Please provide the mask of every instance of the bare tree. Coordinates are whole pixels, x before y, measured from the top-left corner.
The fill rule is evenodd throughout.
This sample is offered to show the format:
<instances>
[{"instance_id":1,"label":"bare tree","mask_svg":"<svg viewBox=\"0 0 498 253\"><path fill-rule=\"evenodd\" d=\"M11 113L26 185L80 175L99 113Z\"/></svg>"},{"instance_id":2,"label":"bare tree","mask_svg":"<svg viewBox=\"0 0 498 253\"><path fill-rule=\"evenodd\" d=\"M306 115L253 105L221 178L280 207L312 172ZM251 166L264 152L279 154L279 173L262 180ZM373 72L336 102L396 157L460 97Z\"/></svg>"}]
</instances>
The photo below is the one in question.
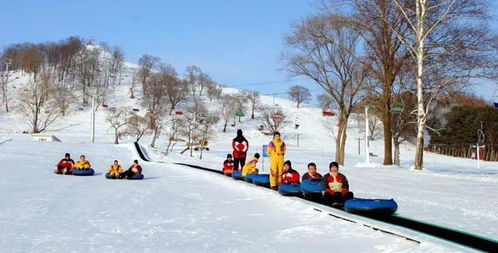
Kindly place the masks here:
<instances>
[{"instance_id":1,"label":"bare tree","mask_svg":"<svg viewBox=\"0 0 498 253\"><path fill-rule=\"evenodd\" d=\"M325 94L321 94L317 96L317 99L319 103L322 110L326 110L331 109L331 106L333 102L333 100L330 96L330 95Z\"/></svg>"},{"instance_id":2,"label":"bare tree","mask_svg":"<svg viewBox=\"0 0 498 253\"><path fill-rule=\"evenodd\" d=\"M288 124L288 121L286 120L286 116L280 108L276 109L270 106L262 106L260 109L262 114L261 121L264 131L265 129L267 134L272 134L281 130L284 126Z\"/></svg>"},{"instance_id":3,"label":"bare tree","mask_svg":"<svg viewBox=\"0 0 498 253\"><path fill-rule=\"evenodd\" d=\"M19 110L26 118L32 129L33 134L45 131L47 127L60 117L61 115L60 109L56 106L57 98L55 92L56 87L52 80L46 76L42 76L41 79L36 82L29 82L20 94L18 99L19 103Z\"/></svg>"},{"instance_id":4,"label":"bare tree","mask_svg":"<svg viewBox=\"0 0 498 253\"><path fill-rule=\"evenodd\" d=\"M197 94L197 89L199 85L199 80L201 75L203 74L201 69L200 68L200 67L193 65L191 65L186 67L186 79L187 81L193 96L194 100L197 100L196 96Z\"/></svg>"},{"instance_id":5,"label":"bare tree","mask_svg":"<svg viewBox=\"0 0 498 253\"><path fill-rule=\"evenodd\" d=\"M164 76L167 74L159 73L154 73L147 79L145 87L146 91L143 96L142 100L144 107L146 107L148 111L150 119L150 127L153 131L154 134L152 139L151 146L154 147L156 139L159 137L163 124L163 120L165 116L168 107L166 97L166 84Z\"/></svg>"},{"instance_id":6,"label":"bare tree","mask_svg":"<svg viewBox=\"0 0 498 253\"><path fill-rule=\"evenodd\" d=\"M396 9L394 1L390 0L353 0L354 9L351 21L356 29L364 40L367 56L360 61L368 71L370 76L376 80L371 86L369 92L379 94L376 104L383 124L384 148L384 158L383 165L392 165L392 143L391 118L392 92L394 83L407 63L410 54L398 39L396 33L390 28L395 26L399 33L406 33L407 27L407 23Z\"/></svg>"},{"instance_id":7,"label":"bare tree","mask_svg":"<svg viewBox=\"0 0 498 253\"><path fill-rule=\"evenodd\" d=\"M166 88L166 97L170 105L170 109L169 114L183 101L184 101L188 91L188 82L185 80L179 79L178 77L174 76L165 76Z\"/></svg>"},{"instance_id":8,"label":"bare tree","mask_svg":"<svg viewBox=\"0 0 498 253\"><path fill-rule=\"evenodd\" d=\"M235 112L233 116L234 117L234 121L233 123L235 126L236 122L237 117L240 124L242 115L246 113L247 109L247 107L248 97L247 92L239 92L232 95L234 106L235 104Z\"/></svg>"},{"instance_id":9,"label":"bare tree","mask_svg":"<svg viewBox=\"0 0 498 253\"><path fill-rule=\"evenodd\" d=\"M37 81L37 75L39 72L42 66L43 61L43 57L42 53L36 45L32 44L31 44L29 45L28 45L20 51L18 57L18 61L25 72L33 74L34 83L35 82Z\"/></svg>"},{"instance_id":10,"label":"bare tree","mask_svg":"<svg viewBox=\"0 0 498 253\"><path fill-rule=\"evenodd\" d=\"M168 143L166 149L166 155L167 155L172 152L172 150L175 144L180 138L182 133L181 128L186 125L187 125L187 119L184 117L173 116L168 122L170 125L166 133L166 135L168 138Z\"/></svg>"},{"instance_id":11,"label":"bare tree","mask_svg":"<svg viewBox=\"0 0 498 253\"><path fill-rule=\"evenodd\" d=\"M135 90L137 81L139 78L139 73L135 71L132 71L131 76L131 80L130 87L129 92L130 90L130 98L135 98Z\"/></svg>"},{"instance_id":12,"label":"bare tree","mask_svg":"<svg viewBox=\"0 0 498 253\"><path fill-rule=\"evenodd\" d=\"M187 147L182 153L190 149L190 156L193 157L193 147L195 143L199 142L202 135L200 131L200 123L202 119L206 117L207 113L207 110L204 104L203 105L200 101L196 101L187 111L187 115L186 116L187 120L185 120L183 128L181 128L181 132L183 136L187 137Z\"/></svg>"},{"instance_id":13,"label":"bare tree","mask_svg":"<svg viewBox=\"0 0 498 253\"><path fill-rule=\"evenodd\" d=\"M214 101L212 100L215 99L219 99L221 96L222 92L222 88L217 85L217 84L213 82L207 85L207 95L210 102Z\"/></svg>"},{"instance_id":14,"label":"bare tree","mask_svg":"<svg viewBox=\"0 0 498 253\"><path fill-rule=\"evenodd\" d=\"M146 86L146 81L149 76L151 75L152 71L157 65L160 61L160 58L146 54L144 54L139 60L139 64L140 68L139 72L138 72L141 79L142 85Z\"/></svg>"},{"instance_id":15,"label":"bare tree","mask_svg":"<svg viewBox=\"0 0 498 253\"><path fill-rule=\"evenodd\" d=\"M135 141L138 142L143 136L143 135L147 134L151 131L150 126L150 121L147 117L143 117L138 115L131 115L128 119L126 133L130 135L135 137Z\"/></svg>"},{"instance_id":16,"label":"bare tree","mask_svg":"<svg viewBox=\"0 0 498 253\"><path fill-rule=\"evenodd\" d=\"M287 62L287 69L295 75L307 76L314 81L329 94L337 105L339 122L336 143L336 161L340 164L344 164L344 154L346 139L346 132L348 120L353 108L357 104L365 83L366 75L364 70L358 62L357 48L359 35L350 25L349 21L340 16L324 13L308 18L294 27L292 33L286 37L286 43L292 49L283 57Z\"/></svg>"},{"instance_id":17,"label":"bare tree","mask_svg":"<svg viewBox=\"0 0 498 253\"><path fill-rule=\"evenodd\" d=\"M215 132L213 128L219 120L219 117L215 114L208 114L200 120L200 152L200 159L202 159L203 151L205 149L209 139Z\"/></svg>"},{"instance_id":18,"label":"bare tree","mask_svg":"<svg viewBox=\"0 0 498 253\"><path fill-rule=\"evenodd\" d=\"M60 111L63 117L66 113L69 108L74 102L75 98L73 92L72 94L71 90L63 86L57 86L54 91L56 98L56 104Z\"/></svg>"},{"instance_id":19,"label":"bare tree","mask_svg":"<svg viewBox=\"0 0 498 253\"><path fill-rule=\"evenodd\" d=\"M107 116L107 120L110 124L112 129L113 129L115 138L114 144L119 144L119 140L124 136L127 134L126 129L126 125L128 124L129 118L131 115L130 108L126 107L121 107L123 108L119 108L114 111L109 111Z\"/></svg>"},{"instance_id":20,"label":"bare tree","mask_svg":"<svg viewBox=\"0 0 498 253\"><path fill-rule=\"evenodd\" d=\"M311 96L309 89L305 87L297 85L296 85L289 87L289 88L287 92L291 100L297 103L297 108L300 108L300 104L302 103L310 100Z\"/></svg>"},{"instance_id":21,"label":"bare tree","mask_svg":"<svg viewBox=\"0 0 498 253\"><path fill-rule=\"evenodd\" d=\"M223 128L223 132L226 132L226 128L228 124L229 121L234 117L236 108L234 101L233 103L233 98L230 94L226 94L221 97L220 102L220 112L224 127Z\"/></svg>"},{"instance_id":22,"label":"bare tree","mask_svg":"<svg viewBox=\"0 0 498 253\"><path fill-rule=\"evenodd\" d=\"M261 104L259 92L253 91L252 92L248 92L247 96L250 103L251 113L251 119L254 119L255 117L254 113L258 106Z\"/></svg>"},{"instance_id":23,"label":"bare tree","mask_svg":"<svg viewBox=\"0 0 498 253\"><path fill-rule=\"evenodd\" d=\"M395 27L391 27L399 39L407 48L416 67L415 73L417 104L417 137L414 164L415 169L423 170L424 133L426 129L427 118L431 108L431 103L449 89L469 82L472 77L483 77L483 69L494 68L493 55L488 53L492 47L493 39L486 23L482 22L487 17L486 12L488 8L485 1L477 0L437 0L433 1L423 0L415 0L411 2L395 1L398 11L402 14L404 19L408 24L408 31L404 34Z\"/></svg>"},{"instance_id":24,"label":"bare tree","mask_svg":"<svg viewBox=\"0 0 498 253\"><path fill-rule=\"evenodd\" d=\"M90 96L99 97L104 100L105 90L100 87L101 83L98 82L99 62L99 58L101 54L101 50L96 47L92 48L87 48L78 53L76 66L77 68L77 76L79 81L80 87L80 91L82 98L82 104L89 104L88 99ZM92 87L95 90L91 91Z\"/></svg>"}]
</instances>

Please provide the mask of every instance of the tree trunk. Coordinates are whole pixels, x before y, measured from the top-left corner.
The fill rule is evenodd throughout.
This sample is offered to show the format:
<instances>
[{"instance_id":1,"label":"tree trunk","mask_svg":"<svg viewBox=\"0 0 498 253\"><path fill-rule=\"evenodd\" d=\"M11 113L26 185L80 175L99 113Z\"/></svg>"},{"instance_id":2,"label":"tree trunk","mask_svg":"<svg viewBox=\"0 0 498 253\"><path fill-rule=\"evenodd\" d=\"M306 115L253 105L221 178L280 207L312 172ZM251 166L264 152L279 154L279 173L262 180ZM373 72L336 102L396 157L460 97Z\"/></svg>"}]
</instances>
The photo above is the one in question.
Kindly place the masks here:
<instances>
[{"instance_id":1,"label":"tree trunk","mask_svg":"<svg viewBox=\"0 0 498 253\"><path fill-rule=\"evenodd\" d=\"M391 165L393 164L392 157L392 133L391 124L390 105L391 99L390 88L389 90L389 94L386 94L386 90L385 93L383 97L382 118L383 125L384 141L384 159L383 164L386 165Z\"/></svg>"},{"instance_id":2,"label":"tree trunk","mask_svg":"<svg viewBox=\"0 0 498 253\"><path fill-rule=\"evenodd\" d=\"M226 129L228 122L225 122L224 125L223 132L226 132Z\"/></svg>"},{"instance_id":3,"label":"tree trunk","mask_svg":"<svg viewBox=\"0 0 498 253\"><path fill-rule=\"evenodd\" d=\"M417 19L416 28L416 50L417 72L416 80L417 86L417 134L416 149L414 161L414 165L416 170L423 170L423 162L424 134L426 119L426 114L424 109L423 86L423 71L424 49L424 29L425 7L425 3L421 3L421 0L416 0L416 15Z\"/></svg>"},{"instance_id":4,"label":"tree trunk","mask_svg":"<svg viewBox=\"0 0 498 253\"><path fill-rule=\"evenodd\" d=\"M168 144L166 150L166 155L170 154L169 153L169 148L171 147L172 139L173 138L168 138Z\"/></svg>"},{"instance_id":5,"label":"tree trunk","mask_svg":"<svg viewBox=\"0 0 498 253\"><path fill-rule=\"evenodd\" d=\"M115 140L114 144L119 144L119 137L118 132L119 131L115 130Z\"/></svg>"},{"instance_id":6,"label":"tree trunk","mask_svg":"<svg viewBox=\"0 0 498 253\"><path fill-rule=\"evenodd\" d=\"M398 166L400 166L400 152L399 147L400 143L396 140L394 140L394 164Z\"/></svg>"},{"instance_id":7,"label":"tree trunk","mask_svg":"<svg viewBox=\"0 0 498 253\"><path fill-rule=\"evenodd\" d=\"M160 131L158 128L155 128L154 131L154 133L152 141L150 145L152 146L150 147L155 147L155 143L157 138L159 137Z\"/></svg>"},{"instance_id":8,"label":"tree trunk","mask_svg":"<svg viewBox=\"0 0 498 253\"><path fill-rule=\"evenodd\" d=\"M336 141L336 160L340 165L344 165L345 157L345 146L347 134L346 133L347 120L348 120L346 115L341 111L339 115L340 115L339 120L339 127L337 136Z\"/></svg>"}]
</instances>

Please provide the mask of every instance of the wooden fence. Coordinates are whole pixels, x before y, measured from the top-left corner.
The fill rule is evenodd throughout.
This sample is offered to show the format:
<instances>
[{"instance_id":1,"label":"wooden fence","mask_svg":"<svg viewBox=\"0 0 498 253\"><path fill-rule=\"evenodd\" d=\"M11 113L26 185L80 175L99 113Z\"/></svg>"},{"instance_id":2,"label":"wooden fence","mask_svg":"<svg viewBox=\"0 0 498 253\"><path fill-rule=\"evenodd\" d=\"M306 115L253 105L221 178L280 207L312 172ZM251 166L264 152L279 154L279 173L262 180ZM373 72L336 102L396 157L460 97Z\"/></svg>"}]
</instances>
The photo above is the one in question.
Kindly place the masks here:
<instances>
[{"instance_id":1,"label":"wooden fence","mask_svg":"<svg viewBox=\"0 0 498 253\"><path fill-rule=\"evenodd\" d=\"M434 153L456 157L468 158L472 159L476 159L476 148L471 146L473 144L457 144L459 145L451 144L430 144L425 150ZM487 145L481 149L479 156L480 156L480 160L491 161L498 161L498 145Z\"/></svg>"}]
</instances>

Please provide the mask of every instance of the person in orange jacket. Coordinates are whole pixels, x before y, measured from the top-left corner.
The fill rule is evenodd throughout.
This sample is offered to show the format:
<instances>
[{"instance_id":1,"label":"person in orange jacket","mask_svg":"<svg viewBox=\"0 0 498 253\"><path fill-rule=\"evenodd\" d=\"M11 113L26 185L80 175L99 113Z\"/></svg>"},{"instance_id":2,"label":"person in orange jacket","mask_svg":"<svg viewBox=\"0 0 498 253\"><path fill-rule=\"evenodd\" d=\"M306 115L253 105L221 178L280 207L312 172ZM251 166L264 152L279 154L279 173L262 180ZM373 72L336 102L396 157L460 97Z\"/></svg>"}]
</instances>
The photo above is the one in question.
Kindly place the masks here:
<instances>
[{"instance_id":1,"label":"person in orange jacket","mask_svg":"<svg viewBox=\"0 0 498 253\"><path fill-rule=\"evenodd\" d=\"M113 164L110 166L108 172L111 177L116 179L117 178L121 178L123 177L122 172L123 174L123 170L122 168L119 164L118 160L114 160Z\"/></svg>"},{"instance_id":2,"label":"person in orange jacket","mask_svg":"<svg viewBox=\"0 0 498 253\"><path fill-rule=\"evenodd\" d=\"M286 151L286 147L285 142L282 141L281 136L279 132L275 132L272 140L269 144L267 148L267 152L270 157L270 185L272 189L276 189L281 182L281 178L283 170L284 160L284 156Z\"/></svg>"},{"instance_id":3,"label":"person in orange jacket","mask_svg":"<svg viewBox=\"0 0 498 253\"><path fill-rule=\"evenodd\" d=\"M300 176L298 172L292 168L292 166L291 161L288 160L284 162L282 177L281 182L283 184L300 184Z\"/></svg>"},{"instance_id":4,"label":"person in orange jacket","mask_svg":"<svg viewBox=\"0 0 498 253\"><path fill-rule=\"evenodd\" d=\"M80 160L73 165L74 169L86 170L91 168L90 162L87 160L86 159L85 155L81 155L80 158Z\"/></svg>"},{"instance_id":5,"label":"person in orange jacket","mask_svg":"<svg viewBox=\"0 0 498 253\"><path fill-rule=\"evenodd\" d=\"M256 165L260 157L259 153L255 153L254 157L247 162L242 169L242 176L244 177L248 174L258 174L259 172L259 171L256 167Z\"/></svg>"},{"instance_id":6,"label":"person in orange jacket","mask_svg":"<svg viewBox=\"0 0 498 253\"><path fill-rule=\"evenodd\" d=\"M141 174L142 172L142 167L138 164L138 160L134 160L132 165L131 165L129 169L122 173L123 177L131 178L132 176Z\"/></svg>"},{"instance_id":7,"label":"person in orange jacket","mask_svg":"<svg viewBox=\"0 0 498 253\"><path fill-rule=\"evenodd\" d=\"M234 161L231 154L227 154L227 158L224 162L223 164L223 168L222 170L224 174L229 174L233 173L234 169Z\"/></svg>"}]
</instances>

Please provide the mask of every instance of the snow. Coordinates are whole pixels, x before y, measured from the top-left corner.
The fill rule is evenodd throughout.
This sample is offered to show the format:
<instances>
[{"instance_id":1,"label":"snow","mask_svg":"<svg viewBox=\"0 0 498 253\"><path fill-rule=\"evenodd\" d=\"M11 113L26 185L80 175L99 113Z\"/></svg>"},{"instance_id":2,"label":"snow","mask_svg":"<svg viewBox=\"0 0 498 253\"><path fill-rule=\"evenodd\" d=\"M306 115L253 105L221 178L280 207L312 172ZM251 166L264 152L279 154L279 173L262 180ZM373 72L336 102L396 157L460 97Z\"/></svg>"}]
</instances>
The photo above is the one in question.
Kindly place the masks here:
<instances>
[{"instance_id":1,"label":"snow","mask_svg":"<svg viewBox=\"0 0 498 253\"><path fill-rule=\"evenodd\" d=\"M178 154L185 144L177 144L173 153L165 157L166 137L160 137L155 148L146 147L150 142L150 135L140 140L154 162L143 164L146 178L142 181L127 181L105 180L104 175L107 168L115 158L125 167L138 157L130 139L121 140L125 144L113 145L114 138L106 121L106 108L99 108L96 114L96 144L90 144L90 108L80 111L74 108L69 115L49 128L47 133L56 135L63 143L38 142L20 132L28 129L22 116L14 112L0 114L0 162L3 166L0 184L4 204L0 206L0 246L4 252L191 252L195 251L238 252L294 252L335 250L357 252L457 252L471 250L411 231L383 224L386 228L419 239L422 243L418 244L356 224L334 218L314 210L314 206L295 199L281 196L277 193L224 177L173 164L179 162L196 164L219 170L227 153L231 153L231 141L239 127L250 142L249 155L262 151L262 146L271 140L257 130L259 123L246 117L234 127L228 126L226 133L218 132L210 141L210 151L204 151L202 161L196 151L193 157ZM370 157L371 164L364 164L364 146L358 156L356 138L361 137L353 118L349 124L345 165L339 170L348 177L351 189L357 197L372 198L394 198L398 204L399 215L447 226L491 238L498 239L498 162L481 162L481 168L477 169L475 160L456 158L428 153L424 154L424 171L410 169L415 148L407 143L401 146L401 166L382 166L383 145L382 140L371 141L370 151L377 157ZM287 99L276 98L275 102L289 115L289 123L281 132L288 149L285 159L291 160L294 168L303 174L309 162L316 162L320 174L326 174L329 163L335 158L333 131L337 125L336 117L322 117L320 109L307 104L298 109ZM68 151L74 157L85 154L97 172L94 177L61 176L52 173L53 166ZM127 106L143 110L138 99L130 99L127 94L129 86L124 83L116 87L108 102L109 106ZM28 79L27 75L12 81L19 89ZM268 173L268 160L266 157L258 166ZM273 97L262 96L263 104L273 105ZM235 93L235 89L225 88L223 93ZM8 97L13 98L17 89L11 89ZM214 102L208 106L214 110L219 106ZM300 124L299 130L294 129L294 123ZM300 137L299 147L296 140L298 132Z\"/></svg>"}]
</instances>

